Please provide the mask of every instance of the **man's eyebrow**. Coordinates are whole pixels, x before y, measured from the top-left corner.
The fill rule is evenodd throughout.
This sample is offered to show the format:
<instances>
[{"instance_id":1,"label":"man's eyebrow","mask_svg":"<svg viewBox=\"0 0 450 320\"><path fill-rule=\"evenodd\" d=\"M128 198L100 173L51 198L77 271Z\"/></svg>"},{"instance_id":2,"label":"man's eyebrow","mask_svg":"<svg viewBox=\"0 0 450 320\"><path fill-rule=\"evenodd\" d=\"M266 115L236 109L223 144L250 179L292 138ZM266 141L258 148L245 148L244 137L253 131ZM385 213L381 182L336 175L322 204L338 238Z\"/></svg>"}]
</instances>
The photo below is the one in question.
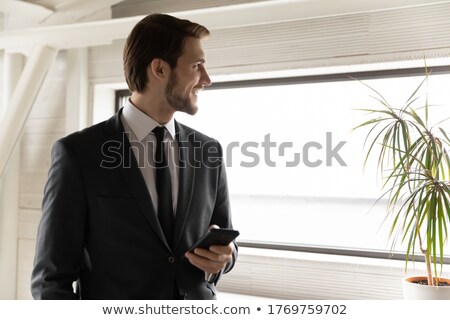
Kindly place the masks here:
<instances>
[{"instance_id":1,"label":"man's eyebrow","mask_svg":"<svg viewBox=\"0 0 450 320\"><path fill-rule=\"evenodd\" d=\"M200 59L198 59L193 62L196 63L202 63L202 64L206 63L206 60L202 58Z\"/></svg>"}]
</instances>

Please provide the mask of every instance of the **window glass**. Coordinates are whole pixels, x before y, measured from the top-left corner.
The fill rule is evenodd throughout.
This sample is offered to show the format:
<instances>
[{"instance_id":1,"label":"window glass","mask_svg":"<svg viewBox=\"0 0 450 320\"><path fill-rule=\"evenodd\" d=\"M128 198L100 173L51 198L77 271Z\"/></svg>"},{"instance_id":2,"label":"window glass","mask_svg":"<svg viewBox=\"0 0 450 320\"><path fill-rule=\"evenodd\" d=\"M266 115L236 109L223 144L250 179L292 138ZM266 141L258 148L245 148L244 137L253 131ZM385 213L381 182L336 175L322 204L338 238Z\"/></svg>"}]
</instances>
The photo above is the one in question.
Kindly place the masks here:
<instances>
[{"instance_id":1,"label":"window glass","mask_svg":"<svg viewBox=\"0 0 450 320\"><path fill-rule=\"evenodd\" d=\"M374 202L381 194L382 182L377 178L376 163L371 161L363 168L365 153L363 148L366 131L351 131L366 119L364 113L354 109L378 106L376 101L369 96L374 93L358 81L350 80L333 82L207 90L201 93L199 99L199 112L194 116L178 113L175 119L219 140L224 150L235 228L241 231L240 240L341 247L361 249L389 250L388 235L391 219L385 221L385 204L383 200L374 206ZM402 106L422 80L421 76L368 80L364 82L383 94L393 106ZM445 89L450 83L450 75L430 76L428 85L429 103L437 105L431 112L431 122L437 122L450 116L450 90ZM440 125L450 129L449 122ZM447 245L447 255L450 250Z\"/></svg>"}]
</instances>

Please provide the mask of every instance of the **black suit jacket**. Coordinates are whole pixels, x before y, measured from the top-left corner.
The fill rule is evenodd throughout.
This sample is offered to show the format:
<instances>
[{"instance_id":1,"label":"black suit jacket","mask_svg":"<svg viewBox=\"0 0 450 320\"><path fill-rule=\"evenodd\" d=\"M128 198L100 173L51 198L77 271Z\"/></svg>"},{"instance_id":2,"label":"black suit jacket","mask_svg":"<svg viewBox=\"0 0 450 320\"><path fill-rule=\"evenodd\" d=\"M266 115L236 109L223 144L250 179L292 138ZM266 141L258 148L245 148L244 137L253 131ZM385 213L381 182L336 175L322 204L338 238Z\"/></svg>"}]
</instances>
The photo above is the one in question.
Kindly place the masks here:
<instances>
[{"instance_id":1,"label":"black suit jacket","mask_svg":"<svg viewBox=\"0 0 450 320\"><path fill-rule=\"evenodd\" d=\"M177 140L179 144L180 162L179 193L172 250L168 244L161 228L145 183L123 128L120 111L109 120L68 136L56 142L52 150L52 162L44 194L43 212L38 231L35 259L31 285L33 298L39 299L173 299L175 283L181 297L187 299L215 299L215 285L204 281L204 272L189 263L184 254L207 230L212 223L224 228L232 228L229 199L221 146L218 142L188 127L176 122ZM227 266L225 273L233 267L237 254L236 249L232 262ZM78 281L76 291L72 290L74 281Z\"/></svg>"}]
</instances>

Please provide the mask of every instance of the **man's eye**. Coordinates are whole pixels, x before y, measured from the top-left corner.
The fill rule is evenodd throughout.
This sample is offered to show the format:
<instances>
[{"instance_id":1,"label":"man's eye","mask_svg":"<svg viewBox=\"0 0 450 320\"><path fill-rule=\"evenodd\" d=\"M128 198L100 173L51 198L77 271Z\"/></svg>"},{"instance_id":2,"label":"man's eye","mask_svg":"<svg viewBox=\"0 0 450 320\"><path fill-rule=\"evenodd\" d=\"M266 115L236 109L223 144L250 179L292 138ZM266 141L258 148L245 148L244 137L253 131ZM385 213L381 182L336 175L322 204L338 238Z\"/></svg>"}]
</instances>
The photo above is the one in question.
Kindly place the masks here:
<instances>
[{"instance_id":1,"label":"man's eye","mask_svg":"<svg viewBox=\"0 0 450 320\"><path fill-rule=\"evenodd\" d=\"M195 64L193 68L196 70L198 70L200 68L200 64Z\"/></svg>"}]
</instances>

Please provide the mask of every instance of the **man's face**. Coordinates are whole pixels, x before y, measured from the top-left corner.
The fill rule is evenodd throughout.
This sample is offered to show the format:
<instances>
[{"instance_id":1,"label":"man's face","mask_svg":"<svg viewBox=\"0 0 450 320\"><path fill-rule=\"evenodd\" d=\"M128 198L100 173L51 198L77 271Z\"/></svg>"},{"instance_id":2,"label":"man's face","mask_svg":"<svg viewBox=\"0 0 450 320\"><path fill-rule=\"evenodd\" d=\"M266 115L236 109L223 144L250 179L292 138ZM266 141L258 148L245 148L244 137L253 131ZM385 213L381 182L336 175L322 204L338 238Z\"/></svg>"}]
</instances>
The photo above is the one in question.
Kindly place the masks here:
<instances>
[{"instance_id":1,"label":"man's face","mask_svg":"<svg viewBox=\"0 0 450 320\"><path fill-rule=\"evenodd\" d=\"M198 111L197 98L198 92L204 88L204 86L209 86L211 81L204 65L205 63L205 56L200 39L192 37L187 37L185 41L183 53L178 59L176 68L173 69L165 89L165 96L169 104L176 111L181 111L193 115Z\"/></svg>"}]
</instances>

